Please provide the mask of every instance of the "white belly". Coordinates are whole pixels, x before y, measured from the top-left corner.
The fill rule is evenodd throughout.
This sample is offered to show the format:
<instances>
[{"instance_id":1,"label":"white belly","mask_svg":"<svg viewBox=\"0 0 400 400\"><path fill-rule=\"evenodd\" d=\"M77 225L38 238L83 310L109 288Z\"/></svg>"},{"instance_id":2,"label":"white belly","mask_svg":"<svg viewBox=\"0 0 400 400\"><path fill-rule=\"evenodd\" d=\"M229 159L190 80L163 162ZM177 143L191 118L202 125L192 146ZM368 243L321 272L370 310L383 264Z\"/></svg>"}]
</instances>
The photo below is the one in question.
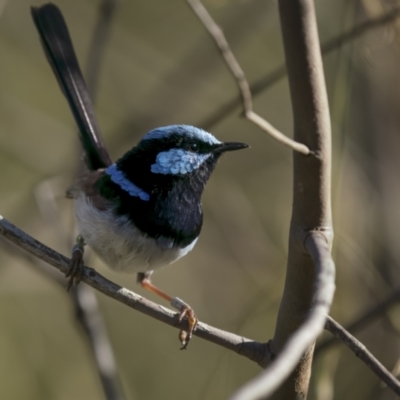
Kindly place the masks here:
<instances>
[{"instance_id":1,"label":"white belly","mask_svg":"<svg viewBox=\"0 0 400 400\"><path fill-rule=\"evenodd\" d=\"M75 200L75 213L80 234L85 241L110 268L123 272L131 272L133 273L150 271L172 263L185 255L192 250L198 238L185 248L174 247L170 248L164 248L159 245L155 239L145 236L129 221L127 217L116 217L111 209L109 212L100 211L93 206L90 200L82 192Z\"/></svg>"}]
</instances>

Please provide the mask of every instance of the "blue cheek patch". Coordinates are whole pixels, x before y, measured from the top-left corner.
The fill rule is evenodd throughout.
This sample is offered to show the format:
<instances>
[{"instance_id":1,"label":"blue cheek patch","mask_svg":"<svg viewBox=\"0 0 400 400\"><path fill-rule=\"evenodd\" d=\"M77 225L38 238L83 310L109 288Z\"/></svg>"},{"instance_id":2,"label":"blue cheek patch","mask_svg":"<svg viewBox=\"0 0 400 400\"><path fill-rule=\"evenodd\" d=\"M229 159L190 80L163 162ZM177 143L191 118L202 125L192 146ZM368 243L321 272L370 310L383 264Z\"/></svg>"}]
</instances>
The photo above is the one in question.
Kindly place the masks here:
<instances>
[{"instance_id":1,"label":"blue cheek patch","mask_svg":"<svg viewBox=\"0 0 400 400\"><path fill-rule=\"evenodd\" d=\"M150 195L141 189L128 179L125 176L122 171L118 169L116 164L113 164L105 170L105 173L110 176L111 180L115 183L122 189L127 192L132 196L137 197L144 201L148 201L150 199Z\"/></svg>"},{"instance_id":2,"label":"blue cheek patch","mask_svg":"<svg viewBox=\"0 0 400 400\"><path fill-rule=\"evenodd\" d=\"M209 158L211 154L199 154L181 149L176 149L176 148L165 152L161 152L157 155L155 164L151 165L151 172L164 175L171 174L186 174L191 172L199 168L202 163L208 158Z\"/></svg>"}]
</instances>

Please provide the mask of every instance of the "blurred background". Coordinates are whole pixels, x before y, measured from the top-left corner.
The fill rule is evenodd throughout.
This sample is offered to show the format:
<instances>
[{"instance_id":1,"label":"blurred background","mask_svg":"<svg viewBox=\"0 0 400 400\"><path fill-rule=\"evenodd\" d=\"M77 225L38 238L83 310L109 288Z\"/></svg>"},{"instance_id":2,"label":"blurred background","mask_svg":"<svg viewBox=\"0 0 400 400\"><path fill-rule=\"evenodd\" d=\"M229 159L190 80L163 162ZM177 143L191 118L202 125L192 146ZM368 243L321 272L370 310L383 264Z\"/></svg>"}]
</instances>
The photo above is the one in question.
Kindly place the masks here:
<instances>
[{"instance_id":1,"label":"blurred background","mask_svg":"<svg viewBox=\"0 0 400 400\"><path fill-rule=\"evenodd\" d=\"M192 254L153 275L154 283L191 304L202 321L265 343L272 336L284 282L291 203L291 152L240 117L240 105L226 107L238 98L237 88L208 34L183 0L117 1L108 39L101 58L96 104L97 115L108 147L115 160L131 147L149 130L157 126L186 123L206 128L222 140L248 142L252 149L223 157L203 196L205 220L202 235ZM398 243L400 220L400 0L316 0L316 6L332 119L333 141L333 210L335 234L334 255L337 266L337 289L331 315L346 326L395 292L399 285L400 247ZM42 1L0 0L0 214L39 240L68 256L74 234L71 202L64 198L65 189L73 182L80 165L80 149L73 118L42 51L28 8ZM0 238L0 383L2 398L44 400L101 399L103 394L91 352L82 329L75 318L74 305L65 289L21 252ZM260 370L256 365L239 356L195 337L186 352L179 352L178 331L138 313L117 302L96 294L115 354L124 390L128 399L223 399ZM255 91L254 109L287 135L292 136L291 107L287 80L281 68L284 63L277 0L204 0L204 4L220 25ZM344 345L321 348L315 359L310 394L310 399L392 399L396 398ZM389 369L398 372L400 360L400 305L395 301L354 333ZM88 55L101 4L99 0L54 0L65 16L82 68L86 72ZM87 263L112 280L158 302L136 285L136 276L114 274L93 256ZM343 40L332 40L347 32L354 32Z\"/></svg>"}]
</instances>

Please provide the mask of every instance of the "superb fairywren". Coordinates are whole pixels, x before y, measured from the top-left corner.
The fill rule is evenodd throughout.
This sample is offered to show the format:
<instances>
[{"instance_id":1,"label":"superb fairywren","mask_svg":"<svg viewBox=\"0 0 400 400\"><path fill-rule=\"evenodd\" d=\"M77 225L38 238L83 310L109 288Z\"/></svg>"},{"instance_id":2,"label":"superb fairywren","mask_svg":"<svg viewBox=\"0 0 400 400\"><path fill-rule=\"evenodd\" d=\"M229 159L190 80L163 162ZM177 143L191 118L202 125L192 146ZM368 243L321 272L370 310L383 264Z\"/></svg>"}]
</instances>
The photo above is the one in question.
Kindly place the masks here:
<instances>
[{"instance_id":1,"label":"superb fairywren","mask_svg":"<svg viewBox=\"0 0 400 400\"><path fill-rule=\"evenodd\" d=\"M221 142L205 130L185 125L175 125L154 129L143 136L139 143L113 164L105 148L95 116L88 91L80 70L63 16L55 5L47 4L38 8L32 8L32 16L40 35L45 52L73 113L79 129L80 137L85 153L85 162L88 169L67 192L68 197L74 198L76 219L81 237L73 251L69 285L79 281L83 266L82 257L84 243L88 244L109 267L118 271L138 273L138 281L146 288L165 298L180 311L180 319L187 315L190 327L187 332L181 332L181 340L185 349L197 322L193 310L181 300L171 297L154 286L150 281L152 271L177 260L193 249L201 230L203 218L201 196L205 185L215 167L218 160L223 152L247 148L245 143Z\"/></svg>"}]
</instances>

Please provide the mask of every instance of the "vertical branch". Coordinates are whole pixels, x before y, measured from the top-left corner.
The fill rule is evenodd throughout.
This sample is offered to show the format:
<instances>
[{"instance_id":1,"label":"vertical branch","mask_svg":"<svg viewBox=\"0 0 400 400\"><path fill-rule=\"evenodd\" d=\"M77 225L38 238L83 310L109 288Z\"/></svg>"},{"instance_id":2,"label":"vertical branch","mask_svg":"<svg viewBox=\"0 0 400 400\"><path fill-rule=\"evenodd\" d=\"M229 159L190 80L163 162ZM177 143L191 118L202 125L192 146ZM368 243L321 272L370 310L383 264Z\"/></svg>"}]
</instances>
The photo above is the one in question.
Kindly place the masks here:
<instances>
[{"instance_id":1,"label":"vertical branch","mask_svg":"<svg viewBox=\"0 0 400 400\"><path fill-rule=\"evenodd\" d=\"M293 180L293 204L289 243L289 253L285 286L276 326L275 334L270 347L278 355L288 339L303 323L312 306L316 273L311 257L304 245L308 233L317 231L323 234L330 247L333 237L331 214L330 188L331 170L331 134L329 110L323 70L314 5L312 0L279 0L279 8L294 120L294 140L304 143L313 153L307 157L294 151ZM311 345L290 377L279 391L277 398L287 399L305 398L307 394L312 361L313 345Z\"/></svg>"}]
</instances>

